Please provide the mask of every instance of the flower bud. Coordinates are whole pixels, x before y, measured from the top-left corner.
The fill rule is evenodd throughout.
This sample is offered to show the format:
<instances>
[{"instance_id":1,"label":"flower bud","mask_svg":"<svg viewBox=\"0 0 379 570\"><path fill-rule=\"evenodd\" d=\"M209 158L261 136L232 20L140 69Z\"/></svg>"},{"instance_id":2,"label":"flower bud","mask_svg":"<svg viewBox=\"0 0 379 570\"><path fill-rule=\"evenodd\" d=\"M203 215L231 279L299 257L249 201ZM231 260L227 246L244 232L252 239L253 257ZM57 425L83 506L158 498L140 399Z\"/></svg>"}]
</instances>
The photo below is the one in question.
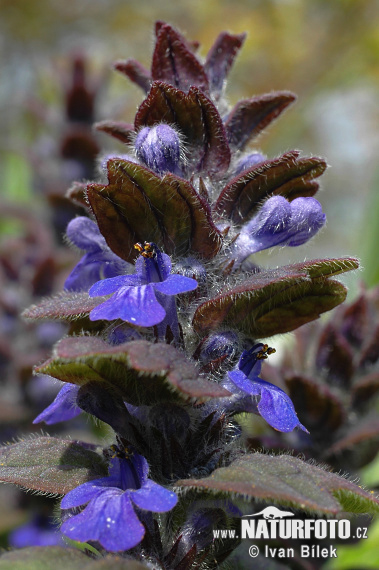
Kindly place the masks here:
<instances>
[{"instance_id":1,"label":"flower bud","mask_svg":"<svg viewBox=\"0 0 379 570\"><path fill-rule=\"evenodd\" d=\"M223 331L211 335L205 339L200 348L198 359L204 367L205 366L217 362L224 364L232 360L238 352L239 348L239 339L237 334L232 331Z\"/></svg>"},{"instance_id":2,"label":"flower bud","mask_svg":"<svg viewBox=\"0 0 379 570\"><path fill-rule=\"evenodd\" d=\"M279 245L295 247L303 244L313 237L325 223L326 217L319 202L311 197L300 197L290 202L282 196L273 196L266 201L253 219L242 227L241 231L233 246L233 255L235 255L235 263L239 264L250 255L259 251Z\"/></svg>"},{"instance_id":3,"label":"flower bud","mask_svg":"<svg viewBox=\"0 0 379 570\"><path fill-rule=\"evenodd\" d=\"M152 170L161 175L168 172L181 175L181 170L180 166L181 156L180 139L177 133L173 128L166 124L159 124L153 127L144 127L138 134L135 143L136 154L139 160Z\"/></svg>"},{"instance_id":4,"label":"flower bud","mask_svg":"<svg viewBox=\"0 0 379 570\"><path fill-rule=\"evenodd\" d=\"M187 257L179 260L175 267L175 271L181 275L195 279L198 283L198 287L202 288L206 285L207 279L207 275L205 267L196 259L192 257Z\"/></svg>"}]
</instances>

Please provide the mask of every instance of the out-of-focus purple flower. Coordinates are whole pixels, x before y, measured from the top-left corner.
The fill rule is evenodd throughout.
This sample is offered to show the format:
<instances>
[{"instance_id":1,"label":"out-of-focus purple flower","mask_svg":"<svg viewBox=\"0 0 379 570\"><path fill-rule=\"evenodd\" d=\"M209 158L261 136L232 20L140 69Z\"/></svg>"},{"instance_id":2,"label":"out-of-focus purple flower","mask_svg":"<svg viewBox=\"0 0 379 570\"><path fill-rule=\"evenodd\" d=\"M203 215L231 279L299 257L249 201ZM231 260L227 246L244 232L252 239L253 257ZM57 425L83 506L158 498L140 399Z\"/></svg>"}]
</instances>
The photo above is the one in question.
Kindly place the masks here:
<instances>
[{"instance_id":1,"label":"out-of-focus purple flower","mask_svg":"<svg viewBox=\"0 0 379 570\"><path fill-rule=\"evenodd\" d=\"M176 494L148 479L148 465L145 458L135 453L123 457L117 457L110 460L109 476L85 483L69 492L63 499L61 505L61 509L71 509L87 504L83 511L65 520L61 528L62 533L72 539L80 542L97 541L108 551L125 551L139 544L143 538L145 530L133 508L137 507L143 511L163 513L170 510L178 503Z\"/></svg>"},{"instance_id":2,"label":"out-of-focus purple flower","mask_svg":"<svg viewBox=\"0 0 379 570\"><path fill-rule=\"evenodd\" d=\"M282 390L276 386L259 378L263 361L272 350L266 345L260 343L255 345L249 350L243 352L238 365L238 369L227 373L229 381L225 385L226 389L232 390L243 399L248 395L252 397L253 401L259 400L257 407L257 412L275 429L282 432L289 432L297 427L308 433L307 429L300 423L296 414L293 403L287 394Z\"/></svg>"},{"instance_id":3,"label":"out-of-focus purple flower","mask_svg":"<svg viewBox=\"0 0 379 570\"><path fill-rule=\"evenodd\" d=\"M118 325L110 330L107 337L107 341L111 344L116 346L133 340L137 340L142 338L136 329L132 328L129 324L121 323L123 324Z\"/></svg>"},{"instance_id":4,"label":"out-of-focus purple flower","mask_svg":"<svg viewBox=\"0 0 379 570\"><path fill-rule=\"evenodd\" d=\"M313 237L325 223L326 217L319 202L311 197L300 197L290 202L281 196L273 196L267 200L254 218L243 226L239 235L233 245L232 254L235 258L237 264L242 262L248 256L259 251L278 245L295 247L303 244Z\"/></svg>"},{"instance_id":5,"label":"out-of-focus purple flower","mask_svg":"<svg viewBox=\"0 0 379 570\"><path fill-rule=\"evenodd\" d=\"M74 245L86 253L75 267L65 282L64 289L71 291L86 291L97 281L102 278L110 278L121 274L130 272L132 265L126 262L113 253L107 245L95 222L86 217L77 217L68 224L67 231L67 237Z\"/></svg>"},{"instance_id":6,"label":"out-of-focus purple flower","mask_svg":"<svg viewBox=\"0 0 379 570\"><path fill-rule=\"evenodd\" d=\"M9 535L8 540L11 547L18 548L24 548L30 546L53 546L57 545L61 546L65 546L62 535L57 526L51 522L51 518L40 515L32 517L32 520L12 531Z\"/></svg>"},{"instance_id":7,"label":"out-of-focus purple flower","mask_svg":"<svg viewBox=\"0 0 379 570\"><path fill-rule=\"evenodd\" d=\"M265 161L267 157L260 153L256 152L254 153L248 154L242 157L237 163L234 170L234 175L237 175L244 171L252 168L261 163Z\"/></svg>"},{"instance_id":8,"label":"out-of-focus purple flower","mask_svg":"<svg viewBox=\"0 0 379 570\"><path fill-rule=\"evenodd\" d=\"M72 419L78 416L83 411L76 404L76 398L79 390L79 386L71 384L65 383L52 403L34 419L33 424L44 422L49 425Z\"/></svg>"},{"instance_id":9,"label":"out-of-focus purple flower","mask_svg":"<svg viewBox=\"0 0 379 570\"><path fill-rule=\"evenodd\" d=\"M159 324L158 333L164 335L169 325L174 335L178 335L178 328L176 308L174 296L180 293L184 293L196 289L197 283L195 279L176 274L170 274L172 265L169 256L161 252L156 245L145 242L144 248L139 243L137 248L142 254L136 261L134 274L115 277L99 281L92 286L89 292L90 297L102 296L112 294L112 297L92 310L90 314L90 320L112 320L121 319L137 326L148 327Z\"/></svg>"},{"instance_id":10,"label":"out-of-focus purple flower","mask_svg":"<svg viewBox=\"0 0 379 570\"><path fill-rule=\"evenodd\" d=\"M65 324L55 321L48 321L39 324L36 328L35 334L39 344L44 347L50 348L67 332L67 328Z\"/></svg>"},{"instance_id":11,"label":"out-of-focus purple flower","mask_svg":"<svg viewBox=\"0 0 379 570\"><path fill-rule=\"evenodd\" d=\"M167 172L171 172L180 176L182 173L180 165L181 161L181 148L179 135L172 127L163 123L152 127L144 127L138 134L135 141L136 154L139 160L156 173L162 175Z\"/></svg>"}]
</instances>

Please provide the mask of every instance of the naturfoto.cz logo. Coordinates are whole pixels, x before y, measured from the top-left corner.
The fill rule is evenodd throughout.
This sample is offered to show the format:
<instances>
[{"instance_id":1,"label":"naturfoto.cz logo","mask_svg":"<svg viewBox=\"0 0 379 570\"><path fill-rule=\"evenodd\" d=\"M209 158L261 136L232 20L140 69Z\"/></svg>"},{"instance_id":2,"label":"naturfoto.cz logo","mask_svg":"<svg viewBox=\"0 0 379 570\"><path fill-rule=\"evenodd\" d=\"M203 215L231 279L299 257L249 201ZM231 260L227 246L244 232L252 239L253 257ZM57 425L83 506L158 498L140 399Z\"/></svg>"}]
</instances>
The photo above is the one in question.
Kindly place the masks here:
<instances>
[{"instance_id":1,"label":"naturfoto.cz logo","mask_svg":"<svg viewBox=\"0 0 379 570\"><path fill-rule=\"evenodd\" d=\"M240 537L236 535L235 531L213 530L214 539L223 538L236 538L255 540L281 539L310 540L336 539L345 540L351 538L367 538L367 527L359 527L354 530L356 534L352 535L350 520L344 519L337 520L327 519L308 519L302 520L294 518L294 514L288 511L282 511L274 506L270 506L257 513L250 515L245 515L241 520L241 532ZM312 545L304 544L300 546L300 556L304 558L320 558L337 557L336 547L331 546L323 547L319 544ZM266 557L294 557L295 553L293 548L271 548L266 544L263 553ZM249 548L249 555L256 558L260 553L258 545L254 545Z\"/></svg>"}]
</instances>

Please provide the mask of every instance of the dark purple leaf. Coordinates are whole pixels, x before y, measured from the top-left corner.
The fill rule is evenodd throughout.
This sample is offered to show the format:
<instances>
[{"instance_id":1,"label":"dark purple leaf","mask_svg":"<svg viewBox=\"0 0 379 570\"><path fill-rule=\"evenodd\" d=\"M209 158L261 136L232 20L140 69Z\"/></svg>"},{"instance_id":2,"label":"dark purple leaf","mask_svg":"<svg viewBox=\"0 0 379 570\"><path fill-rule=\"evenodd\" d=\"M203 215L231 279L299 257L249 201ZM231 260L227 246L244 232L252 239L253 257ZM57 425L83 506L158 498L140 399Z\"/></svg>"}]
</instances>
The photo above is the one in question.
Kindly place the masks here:
<instances>
[{"instance_id":1,"label":"dark purple leaf","mask_svg":"<svg viewBox=\"0 0 379 570\"><path fill-rule=\"evenodd\" d=\"M134 83L140 87L147 94L150 88L152 79L149 71L141 64L137 61L133 59L129 59L127 60L119 60L115 62L113 66L116 70L124 75L130 79Z\"/></svg>"},{"instance_id":2,"label":"dark purple leaf","mask_svg":"<svg viewBox=\"0 0 379 570\"><path fill-rule=\"evenodd\" d=\"M174 28L167 24L161 25L157 34L157 38L152 60L152 69L151 73L153 80L159 80L174 86L183 91L188 91L191 86L196 86L203 91L208 92L209 88L207 76L202 65L193 53L184 39Z\"/></svg>"},{"instance_id":3,"label":"dark purple leaf","mask_svg":"<svg viewBox=\"0 0 379 570\"><path fill-rule=\"evenodd\" d=\"M359 361L358 365L361 370L365 370L370 368L374 364L376 364L379 358L379 324L376 324L372 333L366 338L364 343L361 348L361 352Z\"/></svg>"},{"instance_id":4,"label":"dark purple leaf","mask_svg":"<svg viewBox=\"0 0 379 570\"><path fill-rule=\"evenodd\" d=\"M88 210L88 203L86 200L86 196L85 192L88 184L79 182L73 182L69 189L67 190L66 194L66 198L70 200L75 204L79 206L83 207Z\"/></svg>"},{"instance_id":5,"label":"dark purple leaf","mask_svg":"<svg viewBox=\"0 0 379 570\"><path fill-rule=\"evenodd\" d=\"M331 323L325 327L320 337L315 358L316 367L320 370L324 370L327 374L330 380L338 384L348 387L349 383L353 376L355 369L353 360L354 356L352 348L344 336Z\"/></svg>"},{"instance_id":6,"label":"dark purple leaf","mask_svg":"<svg viewBox=\"0 0 379 570\"><path fill-rule=\"evenodd\" d=\"M221 236L212 221L209 206L196 192L189 182L170 174L161 178L146 168L121 159L108 161L108 169L109 185L92 184L88 186L88 200L97 219L99 227L109 246L116 254L127 261L133 261L138 254L134 248L136 242L151 241L162 247L167 254L175 253L182 256L192 251L207 259L214 258L221 246Z\"/></svg>"},{"instance_id":7,"label":"dark purple leaf","mask_svg":"<svg viewBox=\"0 0 379 570\"><path fill-rule=\"evenodd\" d=\"M339 464L344 464L353 469L361 468L375 458L378 452L379 436L379 419L374 411L366 417L357 421L347 429L343 430L331 446L326 449L322 457L328 461L332 460L337 456Z\"/></svg>"},{"instance_id":8,"label":"dark purple leaf","mask_svg":"<svg viewBox=\"0 0 379 570\"><path fill-rule=\"evenodd\" d=\"M256 213L264 199L273 195L281 195L291 201L296 198L313 196L317 192L319 185L313 179L318 177L326 170L326 163L322 159L313 157L309 158L298 158L299 151L291 151L275 159L265 161L258 166L243 173L230 181L220 194L214 209L218 216L231 219L234 223L241 224L247 221Z\"/></svg>"},{"instance_id":9,"label":"dark purple leaf","mask_svg":"<svg viewBox=\"0 0 379 570\"><path fill-rule=\"evenodd\" d=\"M74 123L82 123L91 124L94 118L95 94L88 84L86 77L86 63L83 57L77 56L73 59L72 82L65 95L66 113L67 119Z\"/></svg>"},{"instance_id":10,"label":"dark purple leaf","mask_svg":"<svg viewBox=\"0 0 379 570\"><path fill-rule=\"evenodd\" d=\"M313 513L335 515L345 512L360 513L379 513L379 500L369 493L337 474L305 462L298 458L285 455L278 456L256 453L243 456L235 461L229 466L216 469L211 476L199 480L193 479L176 481L176 487L188 487L233 497L237 494L244 497L266 501L270 504L274 503Z\"/></svg>"},{"instance_id":11,"label":"dark purple leaf","mask_svg":"<svg viewBox=\"0 0 379 570\"><path fill-rule=\"evenodd\" d=\"M187 94L177 88L157 80L152 86L150 93L138 110L135 120L135 129L138 130L145 126L153 126L163 122L177 127L184 137L186 144L186 156L193 169L221 177L227 170L230 160L230 152L221 118L214 104L196 87L192 87Z\"/></svg>"},{"instance_id":12,"label":"dark purple leaf","mask_svg":"<svg viewBox=\"0 0 379 570\"><path fill-rule=\"evenodd\" d=\"M105 133L121 141L122 143L129 144L133 141L134 129L133 125L125 122L105 120L94 124L94 126L97 130Z\"/></svg>"},{"instance_id":13,"label":"dark purple leaf","mask_svg":"<svg viewBox=\"0 0 379 570\"><path fill-rule=\"evenodd\" d=\"M196 40L187 40L184 36L180 34L176 31L176 32L180 37L181 41L184 42L191 51L196 52L200 46L200 43ZM156 38L158 37L159 33L162 28L163 27L167 25L167 22L161 20L157 20L155 23L155 34Z\"/></svg>"},{"instance_id":14,"label":"dark purple leaf","mask_svg":"<svg viewBox=\"0 0 379 570\"><path fill-rule=\"evenodd\" d=\"M211 398L228 396L229 392L217 384L200 377L197 368L180 352L170 345L151 343L147 341L132 341L116 346L111 346L97 337L82 336L63 338L55 348L53 357L35 369L37 373L47 374L66 382L82 385L92 382L96 382L112 391L116 391L125 401L135 405L148 405L163 401L187 401L195 399L202 403Z\"/></svg>"},{"instance_id":15,"label":"dark purple leaf","mask_svg":"<svg viewBox=\"0 0 379 570\"><path fill-rule=\"evenodd\" d=\"M82 442L70 440L64 440L45 436L26 439L0 448L0 481L12 483L26 488L48 493L64 494L83 483L107 475L107 468L102 456L100 447Z\"/></svg>"},{"instance_id":16,"label":"dark purple leaf","mask_svg":"<svg viewBox=\"0 0 379 570\"><path fill-rule=\"evenodd\" d=\"M223 88L225 80L239 51L243 44L247 34L241 34L233 35L226 32L221 32L208 52L204 66L204 68L208 76L210 88L214 95L218 98Z\"/></svg>"},{"instance_id":17,"label":"dark purple leaf","mask_svg":"<svg viewBox=\"0 0 379 570\"><path fill-rule=\"evenodd\" d=\"M361 294L357 300L353 303L344 308L341 321L340 328L342 333L353 346L360 347L368 337L372 323L371 322L374 312L370 306L366 294Z\"/></svg>"},{"instance_id":18,"label":"dark purple leaf","mask_svg":"<svg viewBox=\"0 0 379 570\"><path fill-rule=\"evenodd\" d=\"M352 386L352 400L353 406L358 406L366 404L370 402L372 397L376 395L379 390L379 372L373 372L371 373L359 378Z\"/></svg>"},{"instance_id":19,"label":"dark purple leaf","mask_svg":"<svg viewBox=\"0 0 379 570\"><path fill-rule=\"evenodd\" d=\"M301 422L306 425L313 437L319 433L331 432L339 428L346 419L346 412L343 403L329 387L321 383L316 379L302 375L294 374L290 374L285 376L285 383L288 389L289 393Z\"/></svg>"},{"instance_id":20,"label":"dark purple leaf","mask_svg":"<svg viewBox=\"0 0 379 570\"><path fill-rule=\"evenodd\" d=\"M194 329L199 334L204 335L221 326L230 326L238 329L255 338L261 338L293 330L304 324L317 318L324 312L334 308L346 298L346 288L337 281L327 279L327 276L357 268L358 260L347 258L345 259L321 260L288 266L275 270L269 270L254 275L236 287L221 292L218 296L203 303L196 309L193 320Z\"/></svg>"},{"instance_id":21,"label":"dark purple leaf","mask_svg":"<svg viewBox=\"0 0 379 570\"><path fill-rule=\"evenodd\" d=\"M287 91L279 91L254 97L250 99L242 100L238 102L229 114L225 122L225 127L229 144L233 150L243 150L246 145L251 139L256 137L263 129L275 119L292 103L296 100L296 95Z\"/></svg>"}]
</instances>

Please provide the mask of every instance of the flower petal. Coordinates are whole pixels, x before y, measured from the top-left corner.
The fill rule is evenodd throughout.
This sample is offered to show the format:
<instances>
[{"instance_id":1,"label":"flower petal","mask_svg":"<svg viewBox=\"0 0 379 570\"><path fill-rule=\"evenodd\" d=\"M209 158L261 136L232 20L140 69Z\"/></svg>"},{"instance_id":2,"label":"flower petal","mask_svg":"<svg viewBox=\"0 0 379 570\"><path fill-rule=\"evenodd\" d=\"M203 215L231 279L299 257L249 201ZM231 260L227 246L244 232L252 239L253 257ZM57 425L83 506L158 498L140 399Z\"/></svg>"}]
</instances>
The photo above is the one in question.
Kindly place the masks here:
<instances>
[{"instance_id":1,"label":"flower petal","mask_svg":"<svg viewBox=\"0 0 379 570\"><path fill-rule=\"evenodd\" d=\"M261 416L275 429L282 432L289 432L298 427L308 433L306 429L299 421L292 402L288 395L277 387L270 385L270 388L262 387L260 401L258 405L258 410Z\"/></svg>"},{"instance_id":2,"label":"flower petal","mask_svg":"<svg viewBox=\"0 0 379 570\"><path fill-rule=\"evenodd\" d=\"M168 277L165 281L158 283L154 283L154 288L161 293L168 295L175 295L180 293L184 293L196 289L198 285L197 280L177 274L173 274Z\"/></svg>"},{"instance_id":3,"label":"flower petal","mask_svg":"<svg viewBox=\"0 0 379 570\"><path fill-rule=\"evenodd\" d=\"M88 482L78 486L67 493L61 502L61 509L67 509L74 508L85 504L104 492L104 488L114 488L109 483L109 477L106 477ZM116 491L123 492L115 486Z\"/></svg>"},{"instance_id":4,"label":"flower petal","mask_svg":"<svg viewBox=\"0 0 379 570\"><path fill-rule=\"evenodd\" d=\"M91 311L90 316L90 320L110 320L121 319L132 324L139 326L147 327L155 325L161 322L166 317L166 312L158 302L155 296L153 285L144 285L133 287L124 287L119 290L108 300Z\"/></svg>"},{"instance_id":5,"label":"flower petal","mask_svg":"<svg viewBox=\"0 0 379 570\"><path fill-rule=\"evenodd\" d=\"M78 386L70 384L65 384L61 389L52 403L34 419L33 424L44 422L48 425L51 425L60 422L72 419L78 416L83 411L76 404L76 397L79 390Z\"/></svg>"},{"instance_id":6,"label":"flower petal","mask_svg":"<svg viewBox=\"0 0 379 570\"><path fill-rule=\"evenodd\" d=\"M103 296L117 292L120 289L127 286L133 286L140 285L140 279L138 275L119 275L119 276L106 279L100 280L93 285L89 291L89 297Z\"/></svg>"},{"instance_id":7,"label":"flower petal","mask_svg":"<svg viewBox=\"0 0 379 570\"><path fill-rule=\"evenodd\" d=\"M99 229L96 223L87 217L83 216L79 216L70 221L66 230L68 240L81 250L89 252L100 251L106 246L106 242Z\"/></svg>"},{"instance_id":8,"label":"flower petal","mask_svg":"<svg viewBox=\"0 0 379 570\"><path fill-rule=\"evenodd\" d=\"M113 552L127 550L137 545L143 538L145 530L134 511L128 493L117 493L113 490L109 490L104 492L90 502L88 506L80 513L64 522L61 528L62 533L74 540L85 542L92 540L97 541L107 550Z\"/></svg>"},{"instance_id":9,"label":"flower petal","mask_svg":"<svg viewBox=\"0 0 379 570\"><path fill-rule=\"evenodd\" d=\"M148 479L140 489L130 492L130 496L134 504L143 510L157 512L165 512L170 510L177 504L178 498L176 494Z\"/></svg>"},{"instance_id":10,"label":"flower petal","mask_svg":"<svg viewBox=\"0 0 379 570\"><path fill-rule=\"evenodd\" d=\"M256 395L260 394L261 389L258 383L251 380L240 370L232 370L234 371L228 372L228 376L235 386L244 392L250 395Z\"/></svg>"}]
</instances>

